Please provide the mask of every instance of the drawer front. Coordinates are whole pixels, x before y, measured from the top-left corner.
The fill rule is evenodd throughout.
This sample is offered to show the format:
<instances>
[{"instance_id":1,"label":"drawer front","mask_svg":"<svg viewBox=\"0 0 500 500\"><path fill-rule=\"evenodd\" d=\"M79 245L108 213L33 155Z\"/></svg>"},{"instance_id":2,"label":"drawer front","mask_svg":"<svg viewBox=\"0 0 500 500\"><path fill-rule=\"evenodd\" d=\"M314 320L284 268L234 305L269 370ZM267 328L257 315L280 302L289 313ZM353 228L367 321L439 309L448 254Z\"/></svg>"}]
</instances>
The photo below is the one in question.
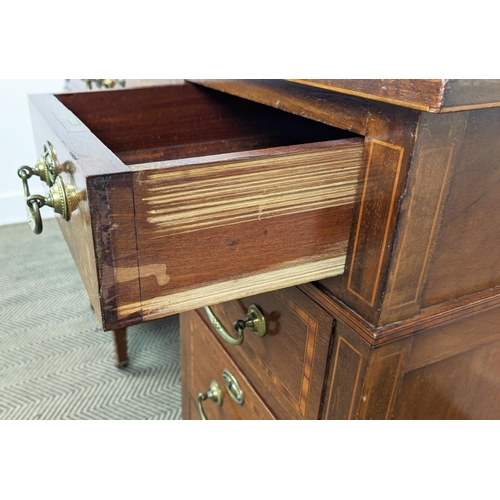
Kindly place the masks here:
<instances>
[{"instance_id":1,"label":"drawer front","mask_svg":"<svg viewBox=\"0 0 500 500\"><path fill-rule=\"evenodd\" d=\"M54 144L62 167L60 176L78 192L79 203L70 220L60 223L95 308L106 331L205 306L341 274L344 270L364 140L348 133L258 104L190 85L186 85L55 96L34 96L31 101L33 124L38 149L46 140Z\"/></svg>"},{"instance_id":2,"label":"drawer front","mask_svg":"<svg viewBox=\"0 0 500 500\"><path fill-rule=\"evenodd\" d=\"M237 319L244 320L250 305L255 304L264 315L266 326L266 334L261 337L257 335L249 328L244 329L243 341L239 346L231 345L217 336L215 328L211 327L214 335L221 339L222 344L232 358L253 383L257 390L275 412L278 418L295 419L318 419L330 340L334 324L334 319L297 288L290 288L212 306L211 310L229 334L235 336L232 326ZM205 310L199 310L208 325L210 321Z\"/></svg>"},{"instance_id":3,"label":"drawer front","mask_svg":"<svg viewBox=\"0 0 500 500\"><path fill-rule=\"evenodd\" d=\"M220 405L208 398L201 402L203 412L208 420L222 419L239 420L270 420L275 418L260 398L243 374L234 364L196 312L192 311L180 315L182 369L183 411L183 419L188 420L201 418L198 395L209 391L212 381L216 381L220 389L221 401ZM223 377L223 371L227 369L239 386L239 391L233 391L234 396L241 395L244 404L238 404L230 395Z\"/></svg>"}]
</instances>

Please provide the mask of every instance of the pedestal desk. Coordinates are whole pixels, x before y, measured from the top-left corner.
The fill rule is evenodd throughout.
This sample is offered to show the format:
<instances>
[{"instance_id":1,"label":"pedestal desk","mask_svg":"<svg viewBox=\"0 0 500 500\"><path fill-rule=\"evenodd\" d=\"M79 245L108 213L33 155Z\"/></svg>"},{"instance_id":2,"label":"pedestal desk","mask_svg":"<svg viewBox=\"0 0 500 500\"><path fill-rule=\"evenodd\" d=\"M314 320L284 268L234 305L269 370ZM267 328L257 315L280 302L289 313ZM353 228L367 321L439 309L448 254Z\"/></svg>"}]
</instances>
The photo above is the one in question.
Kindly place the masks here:
<instances>
[{"instance_id":1,"label":"pedestal desk","mask_svg":"<svg viewBox=\"0 0 500 500\"><path fill-rule=\"evenodd\" d=\"M36 145L43 154L36 167L21 172L32 229L41 231L40 206L48 204L61 214L60 225L104 330L113 330L122 340L129 325L180 313L183 418L336 419L500 419L500 80L195 80L173 85L30 97ZM29 176L40 175L51 187L47 197L30 195Z\"/></svg>"}]
</instances>

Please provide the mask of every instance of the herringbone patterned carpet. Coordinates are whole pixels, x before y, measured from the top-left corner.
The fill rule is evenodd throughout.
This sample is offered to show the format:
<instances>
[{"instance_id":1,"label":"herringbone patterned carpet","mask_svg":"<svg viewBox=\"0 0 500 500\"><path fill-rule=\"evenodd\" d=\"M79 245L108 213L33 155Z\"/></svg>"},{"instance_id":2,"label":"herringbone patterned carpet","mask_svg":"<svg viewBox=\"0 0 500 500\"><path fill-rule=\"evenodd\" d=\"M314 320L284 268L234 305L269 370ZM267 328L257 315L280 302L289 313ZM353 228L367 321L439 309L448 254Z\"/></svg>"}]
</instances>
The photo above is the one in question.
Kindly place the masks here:
<instances>
[{"instance_id":1,"label":"herringbone patterned carpet","mask_svg":"<svg viewBox=\"0 0 500 500\"><path fill-rule=\"evenodd\" d=\"M128 368L118 369L114 362L114 346L111 332L103 332L95 316L76 268L55 219L44 220L43 234L35 236L26 223L0 227L0 420L63 419L123 420L128 419L181 419L181 408L178 316L128 328L130 362Z\"/></svg>"}]
</instances>

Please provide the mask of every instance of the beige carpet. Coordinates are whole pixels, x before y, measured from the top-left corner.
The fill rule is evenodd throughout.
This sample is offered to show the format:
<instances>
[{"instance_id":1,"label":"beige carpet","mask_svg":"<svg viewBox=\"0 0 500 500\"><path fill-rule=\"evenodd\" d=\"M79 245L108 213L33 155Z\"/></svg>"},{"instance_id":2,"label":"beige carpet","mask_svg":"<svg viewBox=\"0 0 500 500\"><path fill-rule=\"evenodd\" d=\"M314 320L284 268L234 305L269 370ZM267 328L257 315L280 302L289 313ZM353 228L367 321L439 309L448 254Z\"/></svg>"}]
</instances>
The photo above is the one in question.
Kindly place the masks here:
<instances>
[{"instance_id":1,"label":"beige carpet","mask_svg":"<svg viewBox=\"0 0 500 500\"><path fill-rule=\"evenodd\" d=\"M44 222L43 234L35 236L26 223L0 227L0 420L57 419L80 419L105 420L181 419L179 332L177 316L132 327L128 331L130 361L128 368L118 369L115 365L112 332L103 332L93 311L75 265L55 220L49 219Z\"/></svg>"}]
</instances>

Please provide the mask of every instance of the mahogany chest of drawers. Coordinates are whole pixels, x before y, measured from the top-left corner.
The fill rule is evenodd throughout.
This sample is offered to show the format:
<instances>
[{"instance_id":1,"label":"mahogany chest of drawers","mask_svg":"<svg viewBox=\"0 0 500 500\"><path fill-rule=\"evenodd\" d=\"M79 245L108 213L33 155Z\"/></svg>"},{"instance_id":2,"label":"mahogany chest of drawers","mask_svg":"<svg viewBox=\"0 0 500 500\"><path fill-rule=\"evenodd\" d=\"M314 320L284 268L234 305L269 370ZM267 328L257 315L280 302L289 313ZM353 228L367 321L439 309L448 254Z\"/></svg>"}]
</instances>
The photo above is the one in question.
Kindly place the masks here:
<instances>
[{"instance_id":1,"label":"mahogany chest of drawers","mask_svg":"<svg viewBox=\"0 0 500 500\"><path fill-rule=\"evenodd\" d=\"M500 94L500 82L475 80L201 80L160 87L32 97L31 106L36 143L40 151L48 143L71 212L59 222L104 329L116 329L181 312L183 418L329 419L378 418L500 418Z\"/></svg>"}]
</instances>

